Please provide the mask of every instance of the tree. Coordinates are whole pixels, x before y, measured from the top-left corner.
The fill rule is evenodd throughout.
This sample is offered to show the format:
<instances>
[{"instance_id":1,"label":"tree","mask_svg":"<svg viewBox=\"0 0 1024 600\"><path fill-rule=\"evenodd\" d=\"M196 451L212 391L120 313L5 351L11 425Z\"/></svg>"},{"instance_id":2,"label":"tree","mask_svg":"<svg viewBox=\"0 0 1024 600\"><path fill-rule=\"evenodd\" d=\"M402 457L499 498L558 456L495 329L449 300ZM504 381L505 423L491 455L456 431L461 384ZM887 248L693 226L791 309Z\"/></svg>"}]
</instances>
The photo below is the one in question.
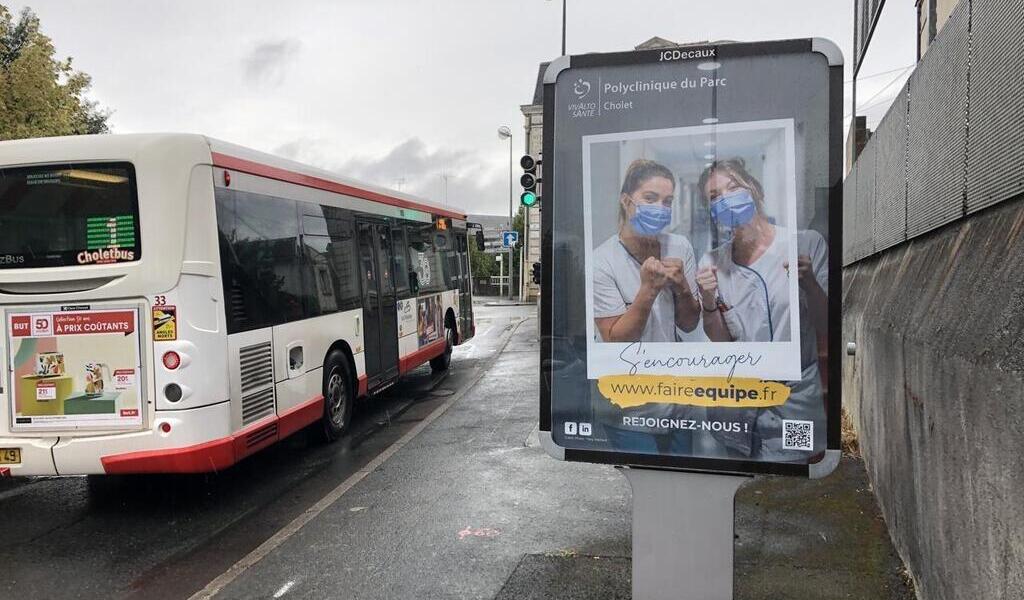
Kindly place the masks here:
<instances>
[{"instance_id":1,"label":"tree","mask_svg":"<svg viewBox=\"0 0 1024 600\"><path fill-rule=\"evenodd\" d=\"M469 243L470 253L471 271L474 278L487 278L498 273L497 265L493 254L489 254L477 249L474 237L470 236Z\"/></svg>"},{"instance_id":2,"label":"tree","mask_svg":"<svg viewBox=\"0 0 1024 600\"><path fill-rule=\"evenodd\" d=\"M51 39L41 33L39 19L29 8L23 9L16 23L7 7L0 5L0 139L15 139L67 135L105 133L109 131L107 124L109 112L98 108L97 103L84 97L91 84L91 77L72 68L72 59L57 60Z\"/></svg>"}]
</instances>

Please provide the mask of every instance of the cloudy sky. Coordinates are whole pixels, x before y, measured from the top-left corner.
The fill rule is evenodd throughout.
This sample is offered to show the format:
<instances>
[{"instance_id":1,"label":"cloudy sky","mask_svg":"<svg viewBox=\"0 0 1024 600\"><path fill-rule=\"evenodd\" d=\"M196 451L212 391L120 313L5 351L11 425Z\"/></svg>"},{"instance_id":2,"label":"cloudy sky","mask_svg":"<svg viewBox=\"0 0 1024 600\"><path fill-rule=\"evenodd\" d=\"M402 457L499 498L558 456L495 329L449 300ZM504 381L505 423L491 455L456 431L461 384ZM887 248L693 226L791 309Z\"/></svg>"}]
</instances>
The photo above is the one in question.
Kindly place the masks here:
<instances>
[{"instance_id":1,"label":"cloudy sky","mask_svg":"<svg viewBox=\"0 0 1024 600\"><path fill-rule=\"evenodd\" d=\"M110 121L114 132L189 131L205 134L434 199L474 214L507 212L509 144L496 136L498 126L508 124L514 132L513 151L517 158L523 152L523 119L518 107L531 101L538 63L560 54L561 6L560 0L145 0L0 0L14 11L26 5L36 11L61 56L73 56L75 66L93 76L92 97L114 111ZM853 28L851 0L568 0L568 53L624 51L655 35L681 42L714 39L753 40L819 36L830 38L842 47L849 67ZM893 76L881 75L869 83L881 89ZM905 66L906 58L888 56L881 63ZM896 83L873 102L899 89ZM859 91L864 99L878 89Z\"/></svg>"}]
</instances>

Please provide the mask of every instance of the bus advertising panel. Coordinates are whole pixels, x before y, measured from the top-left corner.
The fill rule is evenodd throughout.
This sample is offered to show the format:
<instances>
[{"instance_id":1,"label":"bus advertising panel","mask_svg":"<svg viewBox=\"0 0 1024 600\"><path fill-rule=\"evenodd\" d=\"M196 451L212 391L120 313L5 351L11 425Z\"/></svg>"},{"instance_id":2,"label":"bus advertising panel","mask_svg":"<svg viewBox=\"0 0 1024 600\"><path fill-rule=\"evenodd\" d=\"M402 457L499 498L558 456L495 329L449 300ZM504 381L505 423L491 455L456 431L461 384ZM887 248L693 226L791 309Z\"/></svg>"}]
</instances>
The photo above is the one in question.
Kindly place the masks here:
<instances>
[{"instance_id":1,"label":"bus advertising panel","mask_svg":"<svg viewBox=\"0 0 1024 600\"><path fill-rule=\"evenodd\" d=\"M95 308L84 306L61 306L7 310L10 403L13 430L98 428L115 429L140 427L143 421L142 365L140 352L139 307L126 305Z\"/></svg>"},{"instance_id":2,"label":"bus advertising panel","mask_svg":"<svg viewBox=\"0 0 1024 600\"><path fill-rule=\"evenodd\" d=\"M737 43L567 57L554 61L545 75L544 151L543 272L541 429L550 452L570 460L729 472L822 475L834 468L839 446L839 376L842 57L831 42L807 39L777 42Z\"/></svg>"}]
</instances>

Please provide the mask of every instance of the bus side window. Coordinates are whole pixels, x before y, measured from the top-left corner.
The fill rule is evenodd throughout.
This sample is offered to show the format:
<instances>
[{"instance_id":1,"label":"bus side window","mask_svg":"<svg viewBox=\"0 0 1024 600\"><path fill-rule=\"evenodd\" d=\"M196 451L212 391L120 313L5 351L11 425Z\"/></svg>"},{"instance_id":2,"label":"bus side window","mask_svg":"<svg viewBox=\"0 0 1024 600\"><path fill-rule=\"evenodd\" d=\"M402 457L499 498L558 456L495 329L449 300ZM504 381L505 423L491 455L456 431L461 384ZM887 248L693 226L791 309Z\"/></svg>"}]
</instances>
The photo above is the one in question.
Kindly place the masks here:
<instances>
[{"instance_id":1,"label":"bus side window","mask_svg":"<svg viewBox=\"0 0 1024 600\"><path fill-rule=\"evenodd\" d=\"M381 227L377 230L379 235L378 246L380 250L378 254L378 274L381 293L386 296L395 294L395 277L392 241L390 233L386 227Z\"/></svg>"},{"instance_id":2,"label":"bus side window","mask_svg":"<svg viewBox=\"0 0 1024 600\"><path fill-rule=\"evenodd\" d=\"M459 277L456 235L453 233L450 235L437 235L438 242L444 242L437 245L442 249L443 262L445 273L445 289L458 289L458 283Z\"/></svg>"},{"instance_id":3,"label":"bus side window","mask_svg":"<svg viewBox=\"0 0 1024 600\"><path fill-rule=\"evenodd\" d=\"M218 227L221 238L221 252L223 282L227 306L228 330L233 332L265 327L302 318L305 312L301 297L303 288L301 268L297 246L299 231L297 207L294 201L256 194L218 188L216 192Z\"/></svg>"},{"instance_id":4,"label":"bus side window","mask_svg":"<svg viewBox=\"0 0 1024 600\"><path fill-rule=\"evenodd\" d=\"M338 311L338 279L335 268L330 259L330 237L323 235L303 234L304 299L308 316L315 316L332 313Z\"/></svg>"},{"instance_id":5,"label":"bus side window","mask_svg":"<svg viewBox=\"0 0 1024 600\"><path fill-rule=\"evenodd\" d=\"M307 316L315 316L332 313L338 310L337 276L329 257L330 242L326 221L318 205L300 202L302 237L303 297Z\"/></svg>"},{"instance_id":6,"label":"bus side window","mask_svg":"<svg viewBox=\"0 0 1024 600\"><path fill-rule=\"evenodd\" d=\"M340 310L350 310L361 306L361 291L353 222L350 214L342 209L331 207L322 207L327 217L326 221L328 233L330 240L329 257L337 278L338 298L338 305Z\"/></svg>"},{"instance_id":7,"label":"bus side window","mask_svg":"<svg viewBox=\"0 0 1024 600\"><path fill-rule=\"evenodd\" d=\"M410 270L415 272L419 286L419 293L428 293L439 292L445 290L444 269L441 253L436 250L434 243L434 224L408 224L406 231L408 238Z\"/></svg>"},{"instance_id":8,"label":"bus side window","mask_svg":"<svg viewBox=\"0 0 1024 600\"><path fill-rule=\"evenodd\" d=\"M398 224L393 224L392 229L393 267L396 291L398 299L410 297L410 290L413 286L411 275L416 273L409 268L409 257L406 240L405 228ZM415 295L414 291L411 295Z\"/></svg>"},{"instance_id":9,"label":"bus side window","mask_svg":"<svg viewBox=\"0 0 1024 600\"><path fill-rule=\"evenodd\" d=\"M238 258L235 254L233 246L235 223L235 196L229 191L218 188L215 193L215 204L221 264L221 272L226 314L227 329L229 333L251 329L251 320L247 309L245 296L241 280L243 276Z\"/></svg>"}]
</instances>

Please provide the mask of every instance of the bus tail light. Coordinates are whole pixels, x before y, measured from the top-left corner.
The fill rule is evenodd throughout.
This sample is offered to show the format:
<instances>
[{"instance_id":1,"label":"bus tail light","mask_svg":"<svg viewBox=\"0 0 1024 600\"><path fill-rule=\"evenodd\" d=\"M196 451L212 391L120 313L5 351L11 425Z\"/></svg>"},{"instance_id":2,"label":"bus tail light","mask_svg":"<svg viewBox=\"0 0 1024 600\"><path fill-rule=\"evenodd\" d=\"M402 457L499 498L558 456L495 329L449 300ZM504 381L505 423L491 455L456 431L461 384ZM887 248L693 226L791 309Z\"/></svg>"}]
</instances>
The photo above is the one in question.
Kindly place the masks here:
<instances>
[{"instance_id":1,"label":"bus tail light","mask_svg":"<svg viewBox=\"0 0 1024 600\"><path fill-rule=\"evenodd\" d=\"M166 351L162 357L162 362L165 368L169 370L176 370L181 364L181 357L176 351Z\"/></svg>"},{"instance_id":2,"label":"bus tail light","mask_svg":"<svg viewBox=\"0 0 1024 600\"><path fill-rule=\"evenodd\" d=\"M160 430L164 433L169 433L171 430L171 423L165 421L159 424L161 425L159 426Z\"/></svg>"}]
</instances>

